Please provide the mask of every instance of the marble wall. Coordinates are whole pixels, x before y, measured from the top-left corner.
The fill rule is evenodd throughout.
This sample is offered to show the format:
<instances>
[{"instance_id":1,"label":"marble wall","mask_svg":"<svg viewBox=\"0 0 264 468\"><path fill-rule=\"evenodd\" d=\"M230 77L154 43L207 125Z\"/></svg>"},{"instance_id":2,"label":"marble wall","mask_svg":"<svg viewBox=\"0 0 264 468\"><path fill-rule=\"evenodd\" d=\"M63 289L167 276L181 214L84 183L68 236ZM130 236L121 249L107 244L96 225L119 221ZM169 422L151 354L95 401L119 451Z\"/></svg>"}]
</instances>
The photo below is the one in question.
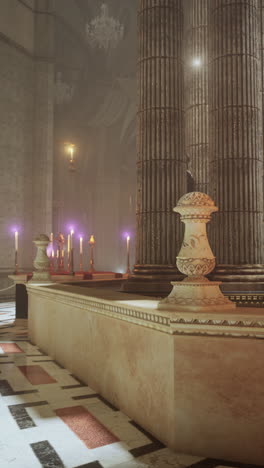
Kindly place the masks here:
<instances>
[{"instance_id":1,"label":"marble wall","mask_svg":"<svg viewBox=\"0 0 264 468\"><path fill-rule=\"evenodd\" d=\"M21 250L20 262L25 266L30 265L31 243L28 242L32 232L32 178L34 107L34 63L32 54L34 43L34 24L32 11L21 3L14 0L5 0L1 3L0 26L0 59L1 63L0 74L0 162L1 168L0 173L1 181L0 234L0 253L1 257L0 276L0 289L9 285L7 275L14 267L14 235L11 231L16 225L21 231L21 238L23 238L23 255Z\"/></svg>"},{"instance_id":2,"label":"marble wall","mask_svg":"<svg viewBox=\"0 0 264 468\"><path fill-rule=\"evenodd\" d=\"M124 25L124 38L116 47L107 51L92 47L87 40L85 33L86 23L101 15L101 1L63 0L2 0L0 8L0 108L1 194L0 221L1 288L8 284L7 276L14 269L14 235L10 230L16 226L21 230L19 238L19 262L21 269L31 270L33 257L32 237L41 232L67 232L70 223L74 223L77 232L87 237L93 233L97 239L96 256L96 268L103 270L123 270L126 262L124 232L134 233L136 149L135 138L136 96L136 7L128 0L108 0L109 15ZM77 148L76 172L69 172L64 142L74 142Z\"/></svg>"}]
</instances>

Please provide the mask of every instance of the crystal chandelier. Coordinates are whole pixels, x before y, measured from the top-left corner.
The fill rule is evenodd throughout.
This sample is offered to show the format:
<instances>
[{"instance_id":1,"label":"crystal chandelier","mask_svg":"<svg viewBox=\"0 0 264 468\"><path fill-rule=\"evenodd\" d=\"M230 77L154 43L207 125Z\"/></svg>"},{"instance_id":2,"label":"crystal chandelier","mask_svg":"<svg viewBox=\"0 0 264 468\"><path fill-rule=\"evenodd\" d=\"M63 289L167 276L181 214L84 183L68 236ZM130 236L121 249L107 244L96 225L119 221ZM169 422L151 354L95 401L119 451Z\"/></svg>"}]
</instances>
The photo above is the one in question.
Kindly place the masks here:
<instances>
[{"instance_id":1,"label":"crystal chandelier","mask_svg":"<svg viewBox=\"0 0 264 468\"><path fill-rule=\"evenodd\" d=\"M101 14L93 19L91 22L86 25L86 32L88 41L93 48L103 49L106 51L110 49L116 48L118 44L122 39L124 34L124 26L117 20L109 15L108 5L102 3L101 8Z\"/></svg>"}]
</instances>

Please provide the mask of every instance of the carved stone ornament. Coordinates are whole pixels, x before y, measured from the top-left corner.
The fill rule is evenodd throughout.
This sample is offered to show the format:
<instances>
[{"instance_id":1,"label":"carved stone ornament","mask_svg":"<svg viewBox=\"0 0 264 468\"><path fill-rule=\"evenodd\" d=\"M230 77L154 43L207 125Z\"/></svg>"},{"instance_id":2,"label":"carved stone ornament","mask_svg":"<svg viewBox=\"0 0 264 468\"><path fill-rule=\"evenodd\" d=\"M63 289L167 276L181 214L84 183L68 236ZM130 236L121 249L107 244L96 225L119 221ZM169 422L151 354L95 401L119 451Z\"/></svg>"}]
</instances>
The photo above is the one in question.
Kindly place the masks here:
<instances>
[{"instance_id":1,"label":"carved stone ornament","mask_svg":"<svg viewBox=\"0 0 264 468\"><path fill-rule=\"evenodd\" d=\"M168 297L159 302L158 309L178 311L214 311L231 310L236 307L230 300L223 295L219 287L220 282L212 282L203 276L210 273L215 268L215 258L210 247L207 236L206 228L206 224L210 221L212 213L218 210L213 201L208 195L200 192L190 192L183 196L179 201L177 207L173 210L181 215L181 220L185 225L184 239L179 253L176 262L178 270L189 277L180 282L172 282L173 288Z\"/></svg>"},{"instance_id":2,"label":"carved stone ornament","mask_svg":"<svg viewBox=\"0 0 264 468\"><path fill-rule=\"evenodd\" d=\"M45 234L41 234L36 238L33 241L37 248L37 253L35 259L33 263L36 270L33 272L33 276L31 282L35 283L52 282L49 269L50 267L50 261L47 255L46 249L50 241L49 237Z\"/></svg>"}]
</instances>

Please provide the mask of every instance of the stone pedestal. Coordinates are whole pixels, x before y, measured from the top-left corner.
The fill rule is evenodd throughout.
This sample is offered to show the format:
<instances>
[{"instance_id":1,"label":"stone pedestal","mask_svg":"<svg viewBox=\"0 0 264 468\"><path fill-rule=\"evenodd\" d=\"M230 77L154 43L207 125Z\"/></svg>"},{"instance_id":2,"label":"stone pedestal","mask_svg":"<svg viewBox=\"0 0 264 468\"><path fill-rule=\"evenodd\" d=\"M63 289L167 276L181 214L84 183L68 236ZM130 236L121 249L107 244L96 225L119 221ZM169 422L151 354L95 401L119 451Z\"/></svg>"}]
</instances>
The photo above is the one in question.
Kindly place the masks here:
<instances>
[{"instance_id":1,"label":"stone pedestal","mask_svg":"<svg viewBox=\"0 0 264 468\"><path fill-rule=\"evenodd\" d=\"M223 295L219 287L222 282L211 282L203 276L210 273L215 268L215 258L209 244L206 231L206 225L209 221L212 213L218 210L213 201L209 196L200 192L192 192L183 196L179 201L177 207L173 210L181 214L181 220L185 225L185 233L183 243L177 259L177 266L180 271L188 277L181 282L172 282L173 289L169 296L161 301L158 306L159 309L178 311L187 311L210 312L235 309L235 305L225 297Z\"/></svg>"},{"instance_id":2,"label":"stone pedestal","mask_svg":"<svg viewBox=\"0 0 264 468\"><path fill-rule=\"evenodd\" d=\"M29 283L50 283L52 282L50 274L50 261L47 255L46 250L50 242L49 237L44 234L42 234L36 238L33 242L34 242L37 248L37 254L35 259L33 263L36 270L33 272L33 276Z\"/></svg>"},{"instance_id":3,"label":"stone pedestal","mask_svg":"<svg viewBox=\"0 0 264 468\"><path fill-rule=\"evenodd\" d=\"M187 175L184 157L184 136L182 40L183 30L183 13L181 0L140 0L139 5L138 20L139 42L139 82L137 184L137 229L136 262L133 274L123 287L127 291L137 291L153 293L158 293L164 290L168 291L170 281L180 276L175 265L175 259L182 237L182 231L179 221L173 217L172 209L174 203L186 190Z\"/></svg>"}]
</instances>

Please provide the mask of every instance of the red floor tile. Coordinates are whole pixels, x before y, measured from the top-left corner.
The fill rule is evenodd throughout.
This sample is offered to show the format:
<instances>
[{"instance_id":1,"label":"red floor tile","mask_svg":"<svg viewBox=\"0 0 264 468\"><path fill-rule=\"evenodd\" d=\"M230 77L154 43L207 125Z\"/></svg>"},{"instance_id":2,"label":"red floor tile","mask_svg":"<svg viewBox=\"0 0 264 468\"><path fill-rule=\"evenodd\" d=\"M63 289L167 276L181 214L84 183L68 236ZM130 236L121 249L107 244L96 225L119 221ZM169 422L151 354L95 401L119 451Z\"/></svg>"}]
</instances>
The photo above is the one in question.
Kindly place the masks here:
<instances>
[{"instance_id":1,"label":"red floor tile","mask_svg":"<svg viewBox=\"0 0 264 468\"><path fill-rule=\"evenodd\" d=\"M41 366L37 365L30 365L28 366L18 366L18 368L24 375L29 381L32 385L48 384L55 383L56 383L56 380L51 377Z\"/></svg>"},{"instance_id":2,"label":"red floor tile","mask_svg":"<svg viewBox=\"0 0 264 468\"><path fill-rule=\"evenodd\" d=\"M4 353L20 353L24 353L24 352L19 346L14 343L2 343L1 342L0 347Z\"/></svg>"},{"instance_id":3,"label":"red floor tile","mask_svg":"<svg viewBox=\"0 0 264 468\"><path fill-rule=\"evenodd\" d=\"M120 440L113 434L104 426L85 408L81 406L76 406L72 407L57 409L55 412L69 427L85 444L87 448L92 449L113 443Z\"/></svg>"}]
</instances>

